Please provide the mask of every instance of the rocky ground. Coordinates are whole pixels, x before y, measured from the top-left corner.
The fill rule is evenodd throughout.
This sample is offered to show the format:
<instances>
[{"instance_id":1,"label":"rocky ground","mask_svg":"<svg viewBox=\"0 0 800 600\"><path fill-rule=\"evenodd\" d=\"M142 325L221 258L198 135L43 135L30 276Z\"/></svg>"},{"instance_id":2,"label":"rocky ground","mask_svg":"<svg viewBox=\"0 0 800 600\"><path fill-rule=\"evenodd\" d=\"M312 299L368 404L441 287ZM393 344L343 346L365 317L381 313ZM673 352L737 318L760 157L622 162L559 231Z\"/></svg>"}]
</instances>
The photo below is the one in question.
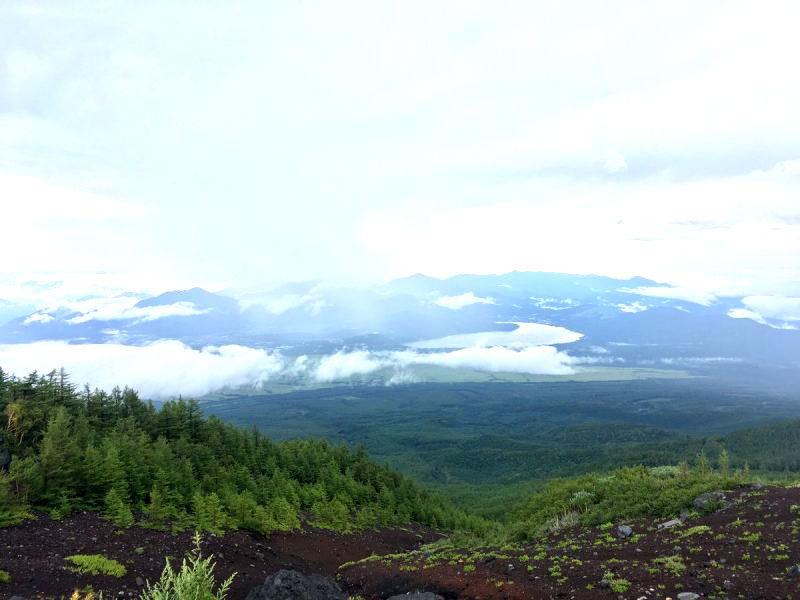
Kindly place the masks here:
<instances>
[{"instance_id":1,"label":"rocky ground","mask_svg":"<svg viewBox=\"0 0 800 600\"><path fill-rule=\"evenodd\" d=\"M637 600L661 599L690 600L699 598L786 599L800 596L800 488L748 488L725 494L725 507L704 517L692 512L676 522L635 521L589 528L574 526L527 545L465 550L442 547L386 557L373 557L340 569L342 579L361 589L366 598L383 598L392 593L416 588L435 591L446 598L488 599L493 598L520 599L557 598L574 599L617 598Z\"/></svg>"},{"instance_id":2,"label":"rocky ground","mask_svg":"<svg viewBox=\"0 0 800 600\"><path fill-rule=\"evenodd\" d=\"M572 527L549 535L535 543L494 548L456 549L441 545L419 547L438 536L425 529L395 529L344 535L315 530L259 537L240 532L205 537L204 551L215 555L219 578L238 572L229 598L238 600L280 568L334 577L348 594L374 600L416 590L437 592L447 599L583 599L604 598L640 600L690 600L698 598L800 599L800 488L745 488L725 494L724 507L710 514L689 513L672 523L639 520L593 527ZM158 578L165 556L180 558L192 547L190 532L173 535L135 527L119 532L94 513L80 513L58 522L43 516L15 527L0 529L0 569L11 574L11 583L0 583L0 600L19 595L29 598L67 597L74 589L90 587L105 592L105 597L135 596L145 580ZM71 571L64 557L75 554L101 554L125 564L128 573L121 578L79 575Z\"/></svg>"},{"instance_id":3,"label":"rocky ground","mask_svg":"<svg viewBox=\"0 0 800 600\"><path fill-rule=\"evenodd\" d=\"M81 512L56 522L45 515L17 526L0 529L0 570L10 573L10 583L0 583L0 600L6 600L16 595L31 599L69 597L73 590L91 588L109 598L136 597L146 581L157 581L167 556L180 560L193 546L191 531L175 535L137 527L119 531L95 513ZM429 530L410 528L363 532L354 534L337 534L326 530L307 529L302 532L272 534L266 538L241 532L230 532L223 536L205 535L202 548L206 555L213 553L217 564L216 572L219 581L237 572L229 596L231 600L243 599L252 588L264 582L266 576L280 569L294 569L304 573L319 573L334 577L340 564L372 555L411 550L438 537ZM73 572L65 557L77 554L99 554L124 564L128 573L122 577L83 575Z\"/></svg>"}]
</instances>

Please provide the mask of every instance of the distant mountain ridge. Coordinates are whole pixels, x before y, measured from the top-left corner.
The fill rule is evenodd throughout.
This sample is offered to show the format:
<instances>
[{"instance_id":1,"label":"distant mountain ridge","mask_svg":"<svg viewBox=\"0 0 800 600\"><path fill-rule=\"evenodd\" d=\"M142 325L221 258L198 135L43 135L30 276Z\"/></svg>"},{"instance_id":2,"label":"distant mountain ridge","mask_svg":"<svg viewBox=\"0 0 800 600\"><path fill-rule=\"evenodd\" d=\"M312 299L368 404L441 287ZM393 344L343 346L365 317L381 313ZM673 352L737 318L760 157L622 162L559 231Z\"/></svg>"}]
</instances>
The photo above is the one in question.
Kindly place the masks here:
<instances>
[{"instance_id":1,"label":"distant mountain ridge","mask_svg":"<svg viewBox=\"0 0 800 600\"><path fill-rule=\"evenodd\" d=\"M307 353L309 345L330 351L340 347L397 348L418 340L509 328L503 322L531 322L559 326L584 334L583 340L564 347L571 352L596 353L598 362L614 357L628 364L647 364L691 358L696 361L741 360L795 365L800 358L800 333L789 323L730 317L731 311L742 310L741 298L722 298L706 302L682 296L681 289L642 277L618 279L607 276L515 271L498 275L458 275L444 279L417 274L372 287L353 288L328 286L315 281L284 284L266 292L240 294L238 298L197 288L171 291L127 304L122 296L107 300L119 309L95 308L88 312L62 311L28 313L0 324L0 344L55 339L103 342L117 340L123 335L129 344L164 338L177 338L193 345L235 343L268 347L276 345L290 349L300 344Z\"/></svg>"}]
</instances>

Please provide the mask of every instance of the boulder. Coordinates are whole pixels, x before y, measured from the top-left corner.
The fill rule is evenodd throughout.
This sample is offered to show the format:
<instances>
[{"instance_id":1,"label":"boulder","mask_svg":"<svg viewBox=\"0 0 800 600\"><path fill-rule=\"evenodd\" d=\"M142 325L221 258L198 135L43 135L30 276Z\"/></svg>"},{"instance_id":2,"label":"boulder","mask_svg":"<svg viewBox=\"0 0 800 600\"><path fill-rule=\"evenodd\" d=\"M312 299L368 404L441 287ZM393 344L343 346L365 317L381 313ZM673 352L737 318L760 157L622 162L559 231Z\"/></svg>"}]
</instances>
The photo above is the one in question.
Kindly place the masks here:
<instances>
[{"instance_id":1,"label":"boulder","mask_svg":"<svg viewBox=\"0 0 800 600\"><path fill-rule=\"evenodd\" d=\"M0 471L5 472L9 470L11 462L11 454L9 450L5 448L0 448Z\"/></svg>"},{"instance_id":2,"label":"boulder","mask_svg":"<svg viewBox=\"0 0 800 600\"><path fill-rule=\"evenodd\" d=\"M263 584L252 589L245 600L348 600L346 596L334 581L329 578L319 575L306 576L296 571L290 570L281 570L267 577Z\"/></svg>"},{"instance_id":3,"label":"boulder","mask_svg":"<svg viewBox=\"0 0 800 600\"><path fill-rule=\"evenodd\" d=\"M682 592L677 594L677 600L696 600L700 598L699 594L692 592Z\"/></svg>"},{"instance_id":4,"label":"boulder","mask_svg":"<svg viewBox=\"0 0 800 600\"><path fill-rule=\"evenodd\" d=\"M725 495L720 491L714 491L702 494L695 498L693 502L693 507L698 510L705 512L711 512L722 507L725 501Z\"/></svg>"},{"instance_id":5,"label":"boulder","mask_svg":"<svg viewBox=\"0 0 800 600\"><path fill-rule=\"evenodd\" d=\"M631 527L627 525L621 525L617 527L617 538L624 539L629 537L634 533Z\"/></svg>"},{"instance_id":6,"label":"boulder","mask_svg":"<svg viewBox=\"0 0 800 600\"><path fill-rule=\"evenodd\" d=\"M416 593L411 593L396 595L389 598L386 600L444 600L442 596L429 592L414 592Z\"/></svg>"},{"instance_id":7,"label":"boulder","mask_svg":"<svg viewBox=\"0 0 800 600\"><path fill-rule=\"evenodd\" d=\"M657 526L659 530L671 528L682 524L683 523L681 519L673 519L662 523Z\"/></svg>"}]
</instances>

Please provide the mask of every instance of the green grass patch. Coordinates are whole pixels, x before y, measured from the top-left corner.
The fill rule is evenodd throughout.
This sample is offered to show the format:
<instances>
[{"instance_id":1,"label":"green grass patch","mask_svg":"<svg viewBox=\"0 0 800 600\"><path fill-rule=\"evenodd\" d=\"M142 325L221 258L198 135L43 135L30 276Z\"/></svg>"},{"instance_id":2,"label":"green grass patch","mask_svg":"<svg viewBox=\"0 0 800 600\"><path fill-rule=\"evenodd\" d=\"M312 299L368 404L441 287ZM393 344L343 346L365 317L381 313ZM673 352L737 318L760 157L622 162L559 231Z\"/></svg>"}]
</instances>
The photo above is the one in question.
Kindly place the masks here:
<instances>
[{"instance_id":1,"label":"green grass patch","mask_svg":"<svg viewBox=\"0 0 800 600\"><path fill-rule=\"evenodd\" d=\"M115 560L106 558L102 555L97 554L95 555L74 555L65 558L76 566L71 569L79 574L106 575L117 577L123 577L127 572L125 566Z\"/></svg>"}]
</instances>

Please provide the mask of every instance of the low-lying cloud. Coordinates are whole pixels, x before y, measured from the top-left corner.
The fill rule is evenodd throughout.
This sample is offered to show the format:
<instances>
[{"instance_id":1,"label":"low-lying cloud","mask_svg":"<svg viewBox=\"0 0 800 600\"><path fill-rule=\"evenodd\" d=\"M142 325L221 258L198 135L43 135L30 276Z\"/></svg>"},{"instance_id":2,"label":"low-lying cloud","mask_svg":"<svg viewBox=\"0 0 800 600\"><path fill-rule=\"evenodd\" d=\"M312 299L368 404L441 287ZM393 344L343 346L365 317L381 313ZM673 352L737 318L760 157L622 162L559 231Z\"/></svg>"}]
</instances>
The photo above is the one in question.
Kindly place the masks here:
<instances>
[{"instance_id":1,"label":"low-lying cloud","mask_svg":"<svg viewBox=\"0 0 800 600\"><path fill-rule=\"evenodd\" d=\"M716 301L716 295L706 290L684 287L639 287L637 288L625 288L618 290L621 292L653 297L685 301L705 306L709 306Z\"/></svg>"},{"instance_id":2,"label":"low-lying cloud","mask_svg":"<svg viewBox=\"0 0 800 600\"><path fill-rule=\"evenodd\" d=\"M67 320L71 324L79 324L94 320L102 321L119 320L131 320L138 323L152 321L163 318L199 315L208 312L212 309L198 309L192 302L179 302L171 304L141 307L123 303L117 304L110 304Z\"/></svg>"},{"instance_id":3,"label":"low-lying cloud","mask_svg":"<svg viewBox=\"0 0 800 600\"><path fill-rule=\"evenodd\" d=\"M394 383L408 379L407 368L419 365L431 365L457 369L461 368L490 372L509 372L531 374L564 375L576 372L575 366L586 361L571 356L551 346L534 346L518 349L496 346L487 347L475 346L446 352L419 352L412 350L384 352L374 352L361 350L348 352L342 351L323 357L315 364L308 361L304 363L310 378L319 382L339 381L376 372L383 369L391 370L390 382Z\"/></svg>"},{"instance_id":4,"label":"low-lying cloud","mask_svg":"<svg viewBox=\"0 0 800 600\"><path fill-rule=\"evenodd\" d=\"M160 399L179 395L200 396L221 388L260 384L282 370L283 363L279 355L258 349L235 345L211 346L196 350L176 340L163 340L142 346L133 346L118 344L71 344L59 341L49 341L26 344L0 345L0 365L7 372L22 376L37 370L41 372L64 367L74 383L109 390L116 386L128 386L138 391L142 397Z\"/></svg>"},{"instance_id":5,"label":"low-lying cloud","mask_svg":"<svg viewBox=\"0 0 800 600\"><path fill-rule=\"evenodd\" d=\"M451 309L456 310L475 304L495 304L494 299L490 297L481 297L477 296L472 292L468 292L463 294L455 296L442 296L435 300L435 303L440 306Z\"/></svg>"}]
</instances>

